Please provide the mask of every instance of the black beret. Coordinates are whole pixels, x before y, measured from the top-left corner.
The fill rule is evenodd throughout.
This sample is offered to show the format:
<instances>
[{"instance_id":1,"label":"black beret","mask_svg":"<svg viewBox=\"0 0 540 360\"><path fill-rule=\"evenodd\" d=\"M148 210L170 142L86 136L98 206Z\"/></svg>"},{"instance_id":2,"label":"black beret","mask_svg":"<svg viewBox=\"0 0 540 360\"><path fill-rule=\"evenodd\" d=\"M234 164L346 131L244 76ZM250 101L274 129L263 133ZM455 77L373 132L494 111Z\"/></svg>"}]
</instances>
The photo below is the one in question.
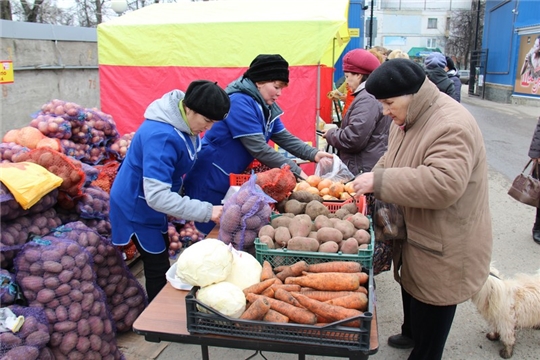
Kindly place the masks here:
<instances>
[{"instance_id":1,"label":"black beret","mask_svg":"<svg viewBox=\"0 0 540 360\"><path fill-rule=\"evenodd\" d=\"M230 100L226 92L214 82L203 80L197 80L190 83L188 87L183 101L186 106L207 118L215 121L224 119L228 114L230 107Z\"/></svg>"},{"instance_id":2,"label":"black beret","mask_svg":"<svg viewBox=\"0 0 540 360\"><path fill-rule=\"evenodd\" d=\"M410 59L397 58L385 62L373 71L366 82L365 89L377 99L385 99L410 94L416 93L420 88L426 78L426 74L421 66Z\"/></svg>"},{"instance_id":3,"label":"black beret","mask_svg":"<svg viewBox=\"0 0 540 360\"><path fill-rule=\"evenodd\" d=\"M288 63L280 54L260 54L251 62L250 66L243 76L255 82L272 81L282 81L288 84L289 80L289 74Z\"/></svg>"}]
</instances>

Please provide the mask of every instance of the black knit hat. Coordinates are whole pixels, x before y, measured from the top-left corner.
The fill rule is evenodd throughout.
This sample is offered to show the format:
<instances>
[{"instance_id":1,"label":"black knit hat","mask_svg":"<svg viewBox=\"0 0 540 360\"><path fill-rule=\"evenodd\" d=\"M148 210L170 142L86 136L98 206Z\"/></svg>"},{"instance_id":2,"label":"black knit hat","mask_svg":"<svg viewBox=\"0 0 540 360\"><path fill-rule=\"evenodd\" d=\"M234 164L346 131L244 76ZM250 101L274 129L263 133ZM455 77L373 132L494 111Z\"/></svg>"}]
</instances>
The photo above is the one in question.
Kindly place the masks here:
<instances>
[{"instance_id":1,"label":"black knit hat","mask_svg":"<svg viewBox=\"0 0 540 360\"><path fill-rule=\"evenodd\" d=\"M446 56L446 63L447 63L446 67L450 70L456 70L456 69L455 65L453 61L450 57Z\"/></svg>"},{"instance_id":2,"label":"black knit hat","mask_svg":"<svg viewBox=\"0 0 540 360\"><path fill-rule=\"evenodd\" d=\"M273 81L282 81L288 84L289 80L289 74L288 63L280 54L260 54L252 61L248 70L244 73L243 77L248 78L254 82Z\"/></svg>"},{"instance_id":3,"label":"black knit hat","mask_svg":"<svg viewBox=\"0 0 540 360\"><path fill-rule=\"evenodd\" d=\"M366 82L365 89L377 99L385 99L410 94L416 93L420 88L426 78L426 74L420 65L411 60L402 58L396 58L381 64L378 68L373 71Z\"/></svg>"},{"instance_id":4,"label":"black knit hat","mask_svg":"<svg viewBox=\"0 0 540 360\"><path fill-rule=\"evenodd\" d=\"M186 106L198 113L211 120L217 121L226 118L230 108L230 100L226 92L214 82L203 80L197 80L190 83L188 87L183 101Z\"/></svg>"}]
</instances>

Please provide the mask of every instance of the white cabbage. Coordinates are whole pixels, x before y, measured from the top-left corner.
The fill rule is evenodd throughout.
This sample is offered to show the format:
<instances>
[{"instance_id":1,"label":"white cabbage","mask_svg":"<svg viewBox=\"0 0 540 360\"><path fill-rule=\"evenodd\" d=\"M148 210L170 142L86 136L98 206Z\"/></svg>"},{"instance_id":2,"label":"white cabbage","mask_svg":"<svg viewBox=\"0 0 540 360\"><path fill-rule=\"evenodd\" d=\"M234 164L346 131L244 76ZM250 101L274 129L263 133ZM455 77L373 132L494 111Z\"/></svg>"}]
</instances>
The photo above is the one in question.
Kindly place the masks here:
<instances>
[{"instance_id":1,"label":"white cabbage","mask_svg":"<svg viewBox=\"0 0 540 360\"><path fill-rule=\"evenodd\" d=\"M203 287L225 280L229 275L232 268L233 256L228 246L218 239L207 238L196 243L183 250L178 259L177 264L177 271L176 275L185 282L191 285Z\"/></svg>"},{"instance_id":2,"label":"white cabbage","mask_svg":"<svg viewBox=\"0 0 540 360\"><path fill-rule=\"evenodd\" d=\"M234 318L239 318L245 310L246 306L246 299L242 290L238 286L224 281L201 288L197 291L196 297L200 302L210 307L227 316ZM205 309L198 308L199 310L205 312Z\"/></svg>"},{"instance_id":3,"label":"white cabbage","mask_svg":"<svg viewBox=\"0 0 540 360\"><path fill-rule=\"evenodd\" d=\"M246 252L233 249L232 253L233 257L232 269L225 281L229 282L236 285L242 290L250 286L260 282L260 278L262 270L261 264L250 254Z\"/></svg>"}]
</instances>

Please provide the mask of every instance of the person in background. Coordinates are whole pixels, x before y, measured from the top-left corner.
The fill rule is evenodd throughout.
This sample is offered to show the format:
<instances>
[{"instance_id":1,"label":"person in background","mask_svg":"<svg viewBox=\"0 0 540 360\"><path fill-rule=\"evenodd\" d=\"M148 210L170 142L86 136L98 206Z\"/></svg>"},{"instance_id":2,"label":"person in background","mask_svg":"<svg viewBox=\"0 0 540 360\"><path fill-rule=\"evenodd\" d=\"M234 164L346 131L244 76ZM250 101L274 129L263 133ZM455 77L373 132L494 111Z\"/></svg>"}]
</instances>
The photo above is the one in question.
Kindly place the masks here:
<instances>
[{"instance_id":1,"label":"person in background","mask_svg":"<svg viewBox=\"0 0 540 360\"><path fill-rule=\"evenodd\" d=\"M454 85L454 91L453 95L451 95L456 101L460 102L461 98L461 90L462 84L459 78L459 75L453 61L450 57L447 56L445 57L446 61L446 65L445 70L447 74L448 78L449 78L453 81Z\"/></svg>"},{"instance_id":2,"label":"person in background","mask_svg":"<svg viewBox=\"0 0 540 360\"><path fill-rule=\"evenodd\" d=\"M402 289L404 320L401 333L388 338L389 346L401 348L413 348L408 359L436 360L441 359L458 304L468 300L481 289L489 273L492 249L492 231L488 192L488 167L483 137L474 117L459 103L441 93L432 82L428 80L421 66L408 59L394 59L384 63L371 74L366 83L365 89L381 102L384 114L392 117L394 123L389 132L388 149L371 171L361 174L352 183L356 194L372 194L376 199L399 206L403 214L407 233L406 240L394 242L394 274Z\"/></svg>"},{"instance_id":3,"label":"person in background","mask_svg":"<svg viewBox=\"0 0 540 360\"><path fill-rule=\"evenodd\" d=\"M437 87L440 91L452 97L454 95L455 87L453 81L449 79L447 74L445 70L446 64L446 59L444 55L437 52L433 52L426 57L424 63L425 67L425 71L428 77Z\"/></svg>"},{"instance_id":4,"label":"person in background","mask_svg":"<svg viewBox=\"0 0 540 360\"><path fill-rule=\"evenodd\" d=\"M193 168L187 175L185 181L185 194L191 197L204 200L216 205L220 204L230 186L230 173L242 173L254 159L270 168L279 168L285 164L289 165L293 173L300 178L308 178L303 170L293 161L287 158L268 145L270 140L291 154L301 159L317 162L324 157L332 157L332 154L321 151L305 143L286 129L280 118L283 111L276 102L289 82L289 70L287 61L280 54L260 54L253 60L245 73L226 87L226 91L230 98L231 104L229 115L205 133L199 157ZM197 229L206 234L215 226L214 222L204 224L196 223Z\"/></svg>"},{"instance_id":5,"label":"person in background","mask_svg":"<svg viewBox=\"0 0 540 360\"><path fill-rule=\"evenodd\" d=\"M338 150L338 156L354 175L371 170L374 165L386 150L389 130L392 119L388 116L382 116L382 105L370 94L365 89L365 82L369 76L381 63L375 56L365 49L356 49L348 52L343 58L343 68L348 87L353 90L354 99L343 119L340 128L327 129L323 136L329 145Z\"/></svg>"},{"instance_id":6,"label":"person in background","mask_svg":"<svg viewBox=\"0 0 540 360\"><path fill-rule=\"evenodd\" d=\"M534 170L532 176L538 179L540 175L537 171L537 165L540 160L540 117L539 117L531 142L528 155L533 161ZM536 217L532 232L533 240L538 244L540 244L540 210L538 207L536 210Z\"/></svg>"},{"instance_id":7,"label":"person in background","mask_svg":"<svg viewBox=\"0 0 540 360\"><path fill-rule=\"evenodd\" d=\"M148 106L144 114L145 119L134 135L127 154L120 167L110 192L110 216L113 244L119 246L127 245L132 240L140 254L144 267L145 285L150 302L166 284L166 273L170 266L168 249L169 245L167 216L203 222L211 221L219 221L222 211L222 206L214 206L210 203L189 198L179 194L185 174L189 172L198 156L200 145L199 133L210 129L213 125L226 117L230 107L229 97L216 83L204 80L197 80L190 83L185 93L179 90L168 92Z\"/></svg>"},{"instance_id":8,"label":"person in background","mask_svg":"<svg viewBox=\"0 0 540 360\"><path fill-rule=\"evenodd\" d=\"M382 56L380 52L374 48L370 48L372 49L368 49L367 51L374 55L379 61L382 65L382 63L387 60Z\"/></svg>"},{"instance_id":9,"label":"person in background","mask_svg":"<svg viewBox=\"0 0 540 360\"><path fill-rule=\"evenodd\" d=\"M405 52L399 49L395 49L397 50L393 50L388 56L388 60L394 59L397 58L402 58L409 59L409 55Z\"/></svg>"},{"instance_id":10,"label":"person in background","mask_svg":"<svg viewBox=\"0 0 540 360\"><path fill-rule=\"evenodd\" d=\"M387 55L388 57L389 50L382 46L374 46L372 48L379 52L382 58L384 63L387 59Z\"/></svg>"}]
</instances>

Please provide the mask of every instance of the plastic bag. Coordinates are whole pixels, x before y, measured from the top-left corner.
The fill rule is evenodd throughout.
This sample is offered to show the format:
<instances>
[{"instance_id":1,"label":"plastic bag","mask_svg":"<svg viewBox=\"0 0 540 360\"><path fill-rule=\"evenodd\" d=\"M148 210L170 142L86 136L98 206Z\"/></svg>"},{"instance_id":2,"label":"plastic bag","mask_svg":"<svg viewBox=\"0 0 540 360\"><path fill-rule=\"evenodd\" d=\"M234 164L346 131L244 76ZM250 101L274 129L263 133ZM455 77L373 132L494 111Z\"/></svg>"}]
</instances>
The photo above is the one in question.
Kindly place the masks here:
<instances>
[{"instance_id":1,"label":"plastic bag","mask_svg":"<svg viewBox=\"0 0 540 360\"><path fill-rule=\"evenodd\" d=\"M275 200L262 191L261 187L255 183L257 175L252 175L248 181L241 186L239 190L226 201L223 207L223 213L220 220L220 226L218 238L222 240L225 244L232 244L235 249L248 252L253 255L255 254L255 247L254 242L261 227L269 223L271 212L270 203L275 203Z\"/></svg>"},{"instance_id":2,"label":"plastic bag","mask_svg":"<svg viewBox=\"0 0 540 360\"><path fill-rule=\"evenodd\" d=\"M406 230L403 215L401 210L397 205L384 202L380 200L375 200L373 206L374 229L375 233L375 241L392 240L402 240L406 239Z\"/></svg>"},{"instance_id":3,"label":"plastic bag","mask_svg":"<svg viewBox=\"0 0 540 360\"><path fill-rule=\"evenodd\" d=\"M321 159L317 164L315 171L315 175L320 177L329 179L333 181L348 182L354 179L355 175L349 171L347 167L335 153L332 159L326 157Z\"/></svg>"},{"instance_id":4,"label":"plastic bag","mask_svg":"<svg viewBox=\"0 0 540 360\"><path fill-rule=\"evenodd\" d=\"M62 184L62 179L41 166L31 162L16 163L18 164L6 163L0 164L0 180L9 190L14 197L25 211L34 205L45 195Z\"/></svg>"}]
</instances>

